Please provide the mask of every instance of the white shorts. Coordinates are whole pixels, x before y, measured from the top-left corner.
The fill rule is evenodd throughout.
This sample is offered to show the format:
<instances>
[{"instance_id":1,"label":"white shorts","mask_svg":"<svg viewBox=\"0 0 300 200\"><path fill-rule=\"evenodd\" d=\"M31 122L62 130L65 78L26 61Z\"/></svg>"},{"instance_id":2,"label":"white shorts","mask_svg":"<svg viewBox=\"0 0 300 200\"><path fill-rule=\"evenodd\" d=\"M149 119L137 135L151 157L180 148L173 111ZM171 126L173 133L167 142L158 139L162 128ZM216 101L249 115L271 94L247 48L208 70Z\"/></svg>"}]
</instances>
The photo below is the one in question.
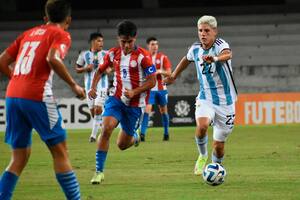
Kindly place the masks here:
<instances>
[{"instance_id":1,"label":"white shorts","mask_svg":"<svg viewBox=\"0 0 300 200\"><path fill-rule=\"evenodd\" d=\"M103 106L105 102L108 97L107 95L107 91L106 89L102 89L97 91L97 95L96 99L90 99L87 95L87 102L89 109L93 109L95 106L99 106L103 107ZM88 91L86 91L86 94L88 94Z\"/></svg>"},{"instance_id":2,"label":"white shorts","mask_svg":"<svg viewBox=\"0 0 300 200\"><path fill-rule=\"evenodd\" d=\"M197 119L200 117L207 117L211 120L213 128L213 139L216 141L225 142L227 138L233 130L235 117L235 104L229 105L214 105L212 102L204 100L196 100L195 107L196 105L195 114L195 118Z\"/></svg>"}]
</instances>

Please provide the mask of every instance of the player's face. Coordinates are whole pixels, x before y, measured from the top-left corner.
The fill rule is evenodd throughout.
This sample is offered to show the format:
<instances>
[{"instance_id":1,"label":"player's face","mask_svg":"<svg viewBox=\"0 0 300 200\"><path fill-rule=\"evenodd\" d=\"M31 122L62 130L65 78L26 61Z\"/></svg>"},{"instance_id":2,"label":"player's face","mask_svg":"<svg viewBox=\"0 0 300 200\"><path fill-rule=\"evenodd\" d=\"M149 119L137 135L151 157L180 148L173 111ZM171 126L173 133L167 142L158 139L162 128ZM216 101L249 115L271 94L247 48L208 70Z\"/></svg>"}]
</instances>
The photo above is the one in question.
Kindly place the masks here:
<instances>
[{"instance_id":1,"label":"player's face","mask_svg":"<svg viewBox=\"0 0 300 200\"><path fill-rule=\"evenodd\" d=\"M216 38L217 32L216 28L212 28L210 25L206 24L202 24L198 25L198 36L201 42L204 46L205 47L210 48L214 42Z\"/></svg>"},{"instance_id":2,"label":"player's face","mask_svg":"<svg viewBox=\"0 0 300 200\"><path fill-rule=\"evenodd\" d=\"M151 54L154 54L158 52L158 46L159 48L158 41L151 40L153 41L150 41L148 45L148 49Z\"/></svg>"},{"instance_id":3,"label":"player's face","mask_svg":"<svg viewBox=\"0 0 300 200\"><path fill-rule=\"evenodd\" d=\"M104 45L103 38L99 37L97 38L94 40L93 39L91 46L92 44L92 49L94 49L98 51L102 50L103 48L103 43Z\"/></svg>"},{"instance_id":4,"label":"player's face","mask_svg":"<svg viewBox=\"0 0 300 200\"><path fill-rule=\"evenodd\" d=\"M124 54L128 54L129 53L133 50L135 45L136 37L124 36L120 35L122 36L118 36L118 40L119 44L122 49L124 53Z\"/></svg>"}]
</instances>

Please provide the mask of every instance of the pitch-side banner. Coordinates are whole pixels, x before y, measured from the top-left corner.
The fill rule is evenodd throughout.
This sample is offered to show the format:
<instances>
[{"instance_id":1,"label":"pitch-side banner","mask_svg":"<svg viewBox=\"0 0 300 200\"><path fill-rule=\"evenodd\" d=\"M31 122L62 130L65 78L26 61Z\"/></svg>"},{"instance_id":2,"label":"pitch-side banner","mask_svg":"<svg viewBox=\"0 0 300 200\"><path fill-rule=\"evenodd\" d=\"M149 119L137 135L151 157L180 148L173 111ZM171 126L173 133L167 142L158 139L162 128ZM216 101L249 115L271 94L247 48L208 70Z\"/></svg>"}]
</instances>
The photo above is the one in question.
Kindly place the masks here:
<instances>
[{"instance_id":1,"label":"pitch-side banner","mask_svg":"<svg viewBox=\"0 0 300 200\"><path fill-rule=\"evenodd\" d=\"M259 93L255 94L243 94L239 95L238 100L236 106L236 117L235 124L248 125L273 124L281 124L300 123L300 93Z\"/></svg>"},{"instance_id":2,"label":"pitch-side banner","mask_svg":"<svg viewBox=\"0 0 300 200\"><path fill-rule=\"evenodd\" d=\"M300 93L258 93L256 94L240 94L236 106L236 117L235 124L240 125L280 124L300 123ZM58 106L62 114L66 128L75 129L91 128L92 124L92 119L89 113L88 107L85 101L81 101L75 98L64 98L57 100ZM195 126L194 111L195 113L195 96L171 96L169 99L168 109L170 117L170 126ZM0 131L4 131L6 123L5 100L0 98ZM150 115L149 126L161 126L161 117L157 108L156 107Z\"/></svg>"}]
</instances>

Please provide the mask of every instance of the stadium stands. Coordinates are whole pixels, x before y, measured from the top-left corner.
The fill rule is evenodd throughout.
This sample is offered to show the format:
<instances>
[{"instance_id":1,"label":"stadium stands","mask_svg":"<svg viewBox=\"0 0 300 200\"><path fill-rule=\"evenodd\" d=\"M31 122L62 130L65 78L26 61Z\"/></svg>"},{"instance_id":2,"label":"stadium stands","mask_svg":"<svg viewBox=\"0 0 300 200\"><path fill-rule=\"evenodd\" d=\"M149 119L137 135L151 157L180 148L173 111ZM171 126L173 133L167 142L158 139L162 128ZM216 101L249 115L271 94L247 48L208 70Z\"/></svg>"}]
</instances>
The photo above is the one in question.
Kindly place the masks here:
<instances>
[{"instance_id":1,"label":"stadium stands","mask_svg":"<svg viewBox=\"0 0 300 200\"><path fill-rule=\"evenodd\" d=\"M219 23L219 32L221 37L230 43L233 51L233 61L234 75L239 92L265 92L288 91L298 91L300 84L300 55L300 39L299 35L300 31L300 14L268 14L262 15L222 16L217 16ZM173 63L173 68L178 63L182 56L186 54L188 48L193 42L197 40L197 31L196 27L197 17L162 17L160 18L144 18L132 19L139 26L138 37L138 44L145 47L145 39L149 36L153 35L159 38L160 44L160 49L168 55ZM112 20L79 20L73 21L70 31L72 36L73 41L72 46L66 61L72 73L77 79L83 83L83 76L75 74L73 67L79 52L83 49L88 48L87 39L90 33L99 30L102 32L105 38L105 47L109 48L116 45L116 32L115 27L119 20L115 19ZM175 85L169 87L169 95L189 95L198 93L198 83L194 66L190 65L189 70L186 70L178 80ZM41 22L36 21L29 21L27 22L0 22L0 49L1 51L23 30ZM70 91L66 88L64 84L56 79L54 83L55 89L55 93L67 97L71 95ZM4 96L4 91L7 80L1 78L0 85L0 97Z\"/></svg>"}]
</instances>

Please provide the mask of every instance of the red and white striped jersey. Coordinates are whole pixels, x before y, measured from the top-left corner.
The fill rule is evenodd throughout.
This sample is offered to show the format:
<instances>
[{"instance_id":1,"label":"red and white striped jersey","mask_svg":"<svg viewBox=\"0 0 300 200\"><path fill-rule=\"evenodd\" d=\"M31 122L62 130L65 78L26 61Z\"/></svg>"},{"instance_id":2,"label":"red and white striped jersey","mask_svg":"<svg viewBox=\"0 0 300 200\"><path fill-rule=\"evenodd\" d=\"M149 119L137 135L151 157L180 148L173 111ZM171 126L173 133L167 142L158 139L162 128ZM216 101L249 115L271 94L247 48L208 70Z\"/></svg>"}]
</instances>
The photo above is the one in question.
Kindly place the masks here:
<instances>
[{"instance_id":1,"label":"red and white striped jersey","mask_svg":"<svg viewBox=\"0 0 300 200\"><path fill-rule=\"evenodd\" d=\"M145 98L148 92L150 91L139 94L135 96L131 99L127 99L124 94L125 89L132 89L136 88L140 86L145 82L145 78L150 75L155 75L155 68L152 62L148 51L140 47L136 47L132 52L126 55L122 51L121 47L116 47L109 50L109 52L105 55L103 64L99 65L99 70L103 73L108 66L113 66L114 70L114 84L115 90L112 95L119 99L124 103L129 106L136 107L143 107L147 104Z\"/></svg>"},{"instance_id":2,"label":"red and white striped jersey","mask_svg":"<svg viewBox=\"0 0 300 200\"><path fill-rule=\"evenodd\" d=\"M17 38L6 50L9 55L16 60L16 64L14 68L14 73L8 85L6 97L21 98L39 101L45 101L53 95L52 88L52 78L54 73L52 69L49 65L46 59L50 49L54 48L59 51L61 59L65 57L71 44L71 38L68 32L57 26L52 24L38 26L26 31Z\"/></svg>"},{"instance_id":3,"label":"red and white striped jersey","mask_svg":"<svg viewBox=\"0 0 300 200\"><path fill-rule=\"evenodd\" d=\"M152 56L152 61L156 68L156 70L166 70L171 69L171 63L167 56L160 52L158 52L158 53ZM165 83L163 83L163 76L161 74L157 74L157 79L155 87L154 87L150 90L153 91L166 90L167 88Z\"/></svg>"}]
</instances>

